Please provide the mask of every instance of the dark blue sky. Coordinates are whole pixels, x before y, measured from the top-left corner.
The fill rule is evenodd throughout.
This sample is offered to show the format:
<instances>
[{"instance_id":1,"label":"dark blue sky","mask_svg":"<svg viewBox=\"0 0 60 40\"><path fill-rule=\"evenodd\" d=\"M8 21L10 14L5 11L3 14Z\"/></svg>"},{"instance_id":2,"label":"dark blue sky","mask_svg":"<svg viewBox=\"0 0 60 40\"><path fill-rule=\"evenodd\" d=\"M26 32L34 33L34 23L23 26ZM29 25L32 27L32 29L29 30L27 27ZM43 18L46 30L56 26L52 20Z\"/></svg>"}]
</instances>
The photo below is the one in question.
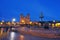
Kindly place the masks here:
<instances>
[{"instance_id":1,"label":"dark blue sky","mask_svg":"<svg viewBox=\"0 0 60 40\"><path fill-rule=\"evenodd\" d=\"M11 21L12 18L16 18L16 21L19 21L19 17L20 13L22 13L26 16L27 13L30 13L31 19L32 20L39 20L40 12L42 11L44 15L44 20L60 20L60 0L0 0L0 20L4 19L4 20L8 21L6 20Z\"/></svg>"}]
</instances>

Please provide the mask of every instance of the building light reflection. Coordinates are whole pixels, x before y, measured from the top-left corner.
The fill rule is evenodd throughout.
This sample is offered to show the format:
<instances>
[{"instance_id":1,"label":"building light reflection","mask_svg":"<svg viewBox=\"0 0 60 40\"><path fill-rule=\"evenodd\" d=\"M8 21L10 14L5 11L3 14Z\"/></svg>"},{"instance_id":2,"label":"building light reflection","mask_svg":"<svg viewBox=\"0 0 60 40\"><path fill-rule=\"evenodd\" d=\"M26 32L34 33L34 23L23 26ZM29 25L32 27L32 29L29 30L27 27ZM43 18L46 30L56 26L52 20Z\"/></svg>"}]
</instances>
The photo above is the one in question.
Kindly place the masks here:
<instances>
[{"instance_id":1,"label":"building light reflection","mask_svg":"<svg viewBox=\"0 0 60 40\"><path fill-rule=\"evenodd\" d=\"M24 35L20 35L20 40L24 40Z\"/></svg>"},{"instance_id":2,"label":"building light reflection","mask_svg":"<svg viewBox=\"0 0 60 40\"><path fill-rule=\"evenodd\" d=\"M10 38L11 36L10 40L14 40L15 39L14 36L15 38L15 33L13 32L11 32L10 36L11 34Z\"/></svg>"},{"instance_id":3,"label":"building light reflection","mask_svg":"<svg viewBox=\"0 0 60 40\"><path fill-rule=\"evenodd\" d=\"M1 28L1 31L0 29L1 32L1 36L3 33L3 28Z\"/></svg>"},{"instance_id":4,"label":"building light reflection","mask_svg":"<svg viewBox=\"0 0 60 40\"><path fill-rule=\"evenodd\" d=\"M24 31L25 29L25 27L22 27L21 30Z\"/></svg>"}]
</instances>

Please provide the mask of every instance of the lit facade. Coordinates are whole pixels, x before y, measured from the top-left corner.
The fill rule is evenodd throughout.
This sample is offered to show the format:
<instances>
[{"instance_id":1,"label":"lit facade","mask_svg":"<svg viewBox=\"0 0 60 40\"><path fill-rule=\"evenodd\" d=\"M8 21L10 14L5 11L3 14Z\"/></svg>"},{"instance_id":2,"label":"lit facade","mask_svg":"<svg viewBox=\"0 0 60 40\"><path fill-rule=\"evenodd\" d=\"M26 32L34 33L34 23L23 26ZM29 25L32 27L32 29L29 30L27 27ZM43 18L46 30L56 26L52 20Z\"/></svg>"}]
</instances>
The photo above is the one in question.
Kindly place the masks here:
<instances>
[{"instance_id":1,"label":"lit facade","mask_svg":"<svg viewBox=\"0 0 60 40\"><path fill-rule=\"evenodd\" d=\"M60 21L52 22L54 21L46 21L42 22L39 22L39 26L42 26L40 27L45 26L46 26L54 28L55 27L59 27L60 29Z\"/></svg>"},{"instance_id":2,"label":"lit facade","mask_svg":"<svg viewBox=\"0 0 60 40\"><path fill-rule=\"evenodd\" d=\"M30 14L27 14L27 16L23 16L23 14L21 14L20 17L20 24L30 24Z\"/></svg>"}]
</instances>

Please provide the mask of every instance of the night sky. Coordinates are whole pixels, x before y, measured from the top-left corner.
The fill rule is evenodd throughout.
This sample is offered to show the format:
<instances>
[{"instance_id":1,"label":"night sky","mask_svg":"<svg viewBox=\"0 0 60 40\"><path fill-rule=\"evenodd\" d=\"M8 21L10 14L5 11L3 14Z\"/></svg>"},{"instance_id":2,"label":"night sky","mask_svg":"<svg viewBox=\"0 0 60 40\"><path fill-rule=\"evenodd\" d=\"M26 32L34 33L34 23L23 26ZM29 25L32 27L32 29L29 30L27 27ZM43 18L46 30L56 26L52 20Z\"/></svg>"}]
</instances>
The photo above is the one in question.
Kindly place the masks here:
<instances>
[{"instance_id":1,"label":"night sky","mask_svg":"<svg viewBox=\"0 0 60 40\"><path fill-rule=\"evenodd\" d=\"M16 21L19 21L20 13L23 13L25 17L27 14L28 13L30 13L30 17L32 21L36 20L39 21L40 20L39 17L41 12L43 12L44 18L44 20L60 20L60 0L0 0L0 20L2 20L2 19L6 21L11 21L13 19L11 18L16 18Z\"/></svg>"}]
</instances>

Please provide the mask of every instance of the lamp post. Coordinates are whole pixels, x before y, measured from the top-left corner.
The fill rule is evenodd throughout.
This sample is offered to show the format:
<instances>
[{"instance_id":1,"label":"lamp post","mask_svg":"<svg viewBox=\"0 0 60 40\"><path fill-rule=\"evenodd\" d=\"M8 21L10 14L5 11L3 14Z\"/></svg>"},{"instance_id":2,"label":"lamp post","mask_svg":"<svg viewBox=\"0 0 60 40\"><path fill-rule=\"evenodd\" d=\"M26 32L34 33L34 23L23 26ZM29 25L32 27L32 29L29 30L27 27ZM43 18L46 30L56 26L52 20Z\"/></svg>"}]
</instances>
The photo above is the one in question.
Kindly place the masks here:
<instances>
[{"instance_id":1,"label":"lamp post","mask_svg":"<svg viewBox=\"0 0 60 40\"><path fill-rule=\"evenodd\" d=\"M14 18L13 17L12 22L15 22L17 20Z\"/></svg>"},{"instance_id":2,"label":"lamp post","mask_svg":"<svg viewBox=\"0 0 60 40\"><path fill-rule=\"evenodd\" d=\"M16 19L14 17L12 20L12 24L15 25L15 23Z\"/></svg>"},{"instance_id":3,"label":"lamp post","mask_svg":"<svg viewBox=\"0 0 60 40\"><path fill-rule=\"evenodd\" d=\"M53 19L54 26L55 28L55 25L56 21L54 20Z\"/></svg>"}]
</instances>

